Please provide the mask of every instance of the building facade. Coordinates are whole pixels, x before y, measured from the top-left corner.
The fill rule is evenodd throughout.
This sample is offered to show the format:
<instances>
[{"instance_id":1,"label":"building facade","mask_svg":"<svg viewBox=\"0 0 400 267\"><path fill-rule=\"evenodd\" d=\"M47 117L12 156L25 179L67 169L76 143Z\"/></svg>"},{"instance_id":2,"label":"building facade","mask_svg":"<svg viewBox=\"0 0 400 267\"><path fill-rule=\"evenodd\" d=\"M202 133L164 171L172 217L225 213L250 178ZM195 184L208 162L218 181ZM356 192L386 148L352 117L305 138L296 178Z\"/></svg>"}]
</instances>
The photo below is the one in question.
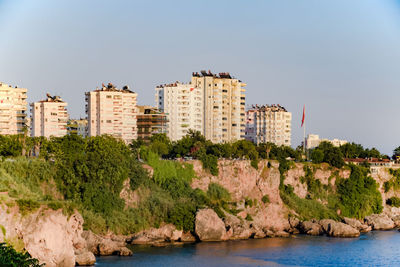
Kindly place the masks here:
<instances>
[{"instance_id":1,"label":"building facade","mask_svg":"<svg viewBox=\"0 0 400 267\"><path fill-rule=\"evenodd\" d=\"M88 123L88 136L94 136L106 134L122 139L127 143L129 143L133 140L137 139L137 126L136 122L137 110L137 94L129 90L129 86L125 86L121 89L116 88L113 84L110 83L106 86L103 84L101 89L97 89L93 91L85 93L86 97L86 111Z\"/></svg>"},{"instance_id":2,"label":"building facade","mask_svg":"<svg viewBox=\"0 0 400 267\"><path fill-rule=\"evenodd\" d=\"M156 99L157 107L167 114L169 121L167 125L168 135L172 140L178 140L184 136L189 129L199 131L209 140L215 143L231 142L244 138L245 132L245 84L239 80L234 78L228 73L224 73L214 74L210 72L203 71L192 74L191 82L186 84L178 82L171 84L158 86L156 89Z\"/></svg>"},{"instance_id":3,"label":"building facade","mask_svg":"<svg viewBox=\"0 0 400 267\"><path fill-rule=\"evenodd\" d=\"M68 115L66 107L67 103L63 101L58 95L53 97L47 94L47 99L37 102L31 103L31 136L34 137L43 136L49 138L50 136L59 137L63 136L67 134L67 128Z\"/></svg>"},{"instance_id":4,"label":"building facade","mask_svg":"<svg viewBox=\"0 0 400 267\"><path fill-rule=\"evenodd\" d=\"M167 133L167 122L168 122L166 114L162 112L158 109L154 107L150 106L138 106L137 124L138 132L138 138L145 141L149 141L152 135L162 133Z\"/></svg>"},{"instance_id":5,"label":"building facade","mask_svg":"<svg viewBox=\"0 0 400 267\"><path fill-rule=\"evenodd\" d=\"M292 114L283 107L279 105L264 105L260 106L256 105L251 107L250 109L246 111L246 139L256 144L265 143L273 143L279 146L283 145L287 146L291 146L291 124Z\"/></svg>"},{"instance_id":6,"label":"building facade","mask_svg":"<svg viewBox=\"0 0 400 267\"><path fill-rule=\"evenodd\" d=\"M321 142L328 142L332 144L334 146L339 147L349 142L345 140L336 139L336 138L331 140L327 139L320 139L319 135L313 134L308 134L306 138L306 148L309 149L314 149L312 148L318 147Z\"/></svg>"},{"instance_id":7,"label":"building facade","mask_svg":"<svg viewBox=\"0 0 400 267\"><path fill-rule=\"evenodd\" d=\"M202 71L199 73L193 73L191 83L193 87L200 89L203 94L204 102L203 124L204 134L205 138L215 143L231 142L241 139L245 137L245 88L246 84L233 77L228 73L224 73L214 74L209 71Z\"/></svg>"},{"instance_id":8,"label":"building facade","mask_svg":"<svg viewBox=\"0 0 400 267\"><path fill-rule=\"evenodd\" d=\"M196 87L189 83L185 84L185 83L176 82L172 84L161 85L156 87L156 104L157 108L167 115L168 120L166 127L167 136L173 141L179 140L186 135L189 129L199 131L203 134L204 133L203 122L204 108L202 88Z\"/></svg>"},{"instance_id":9,"label":"building facade","mask_svg":"<svg viewBox=\"0 0 400 267\"><path fill-rule=\"evenodd\" d=\"M88 124L86 119L69 119L67 123L67 130L68 134L76 134L80 136L85 137L87 136L87 124Z\"/></svg>"},{"instance_id":10,"label":"building facade","mask_svg":"<svg viewBox=\"0 0 400 267\"><path fill-rule=\"evenodd\" d=\"M23 134L26 128L27 110L27 89L23 88L13 87L7 84L0 82L0 134L8 135L17 134Z\"/></svg>"}]
</instances>

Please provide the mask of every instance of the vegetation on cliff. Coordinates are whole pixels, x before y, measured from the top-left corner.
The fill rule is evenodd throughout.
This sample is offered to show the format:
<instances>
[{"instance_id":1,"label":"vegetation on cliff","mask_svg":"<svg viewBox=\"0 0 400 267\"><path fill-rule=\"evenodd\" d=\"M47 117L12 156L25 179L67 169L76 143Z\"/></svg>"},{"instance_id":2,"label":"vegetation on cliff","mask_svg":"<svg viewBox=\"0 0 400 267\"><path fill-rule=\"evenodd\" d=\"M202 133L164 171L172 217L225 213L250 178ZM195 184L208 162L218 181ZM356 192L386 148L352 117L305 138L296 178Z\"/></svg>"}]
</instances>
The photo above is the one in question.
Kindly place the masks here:
<instances>
[{"instance_id":1,"label":"vegetation on cliff","mask_svg":"<svg viewBox=\"0 0 400 267\"><path fill-rule=\"evenodd\" d=\"M285 174L294 165L294 161L302 161L302 148L279 147L271 143L256 145L244 140L226 144L212 144L197 132L190 131L188 135L176 142L171 142L164 134L154 135L150 142L146 144L139 140L128 146L118 140L108 136L82 138L75 135L70 135L59 138L31 138L24 136L0 136L0 155L4 156L0 162L0 192L7 191L8 195L1 195L0 200L8 205L18 205L23 214L33 211L43 205L56 209L62 208L67 214L77 207L85 218L85 227L99 233L110 230L116 233L133 233L164 222L171 223L186 231L193 231L195 215L198 209L209 207L214 209L220 217L224 217L225 211L237 215L236 203L232 203L228 191L216 183L210 183L207 191L192 189L190 185L195 176L193 166L182 161L168 160L183 157L198 158L202 163L204 168L214 175L218 174L218 159L249 159L253 168L258 168L258 160L263 159L278 160L281 177L280 194L285 204L304 219L338 218L344 216L360 218L372 213L378 213L382 210L381 199L375 182L363 167L351 167L350 179L341 179L337 177L335 187L324 185L313 176L319 162L328 162L331 166L342 167L344 153L348 156L375 155L377 150L360 150L358 145L353 144L339 148L323 143L312 152L313 163L304 163L305 176L301 178L309 193L305 199L298 197L291 186L284 184ZM132 192L136 190L140 198L135 205L127 206L119 195L127 178ZM397 188L399 172L391 171L394 178L385 184L385 188ZM150 178L138 158L152 167L154 173ZM245 200L246 207L254 204L252 200ZM262 202L269 203L268 196L264 196ZM271 168L270 161L267 166Z\"/></svg>"},{"instance_id":2,"label":"vegetation on cliff","mask_svg":"<svg viewBox=\"0 0 400 267\"><path fill-rule=\"evenodd\" d=\"M31 257L29 253L25 251L21 252L17 252L12 246L5 243L0 243L0 266L9 267L40 267L45 265L40 265L38 260Z\"/></svg>"}]
</instances>

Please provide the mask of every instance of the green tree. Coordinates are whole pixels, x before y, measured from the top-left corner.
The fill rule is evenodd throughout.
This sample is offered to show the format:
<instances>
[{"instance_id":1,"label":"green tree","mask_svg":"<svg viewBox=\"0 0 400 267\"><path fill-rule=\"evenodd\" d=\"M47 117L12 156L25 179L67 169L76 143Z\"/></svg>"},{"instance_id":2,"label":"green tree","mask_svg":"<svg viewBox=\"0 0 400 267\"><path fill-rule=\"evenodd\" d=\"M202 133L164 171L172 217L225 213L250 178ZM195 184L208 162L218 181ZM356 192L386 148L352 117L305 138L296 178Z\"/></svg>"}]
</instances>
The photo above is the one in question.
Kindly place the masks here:
<instances>
[{"instance_id":1,"label":"green tree","mask_svg":"<svg viewBox=\"0 0 400 267\"><path fill-rule=\"evenodd\" d=\"M396 160L399 156L400 158L400 146L398 147L393 150L393 154L392 159Z\"/></svg>"},{"instance_id":2,"label":"green tree","mask_svg":"<svg viewBox=\"0 0 400 267\"><path fill-rule=\"evenodd\" d=\"M324 159L324 155L323 151L322 151L319 149L314 149L311 153L311 158L312 162L317 164L322 163Z\"/></svg>"},{"instance_id":3,"label":"green tree","mask_svg":"<svg viewBox=\"0 0 400 267\"><path fill-rule=\"evenodd\" d=\"M8 245L5 243L0 243L0 266L9 267L38 267L45 266L40 264L38 260L31 257L31 255L27 252L17 252L12 246Z\"/></svg>"},{"instance_id":4,"label":"green tree","mask_svg":"<svg viewBox=\"0 0 400 267\"><path fill-rule=\"evenodd\" d=\"M343 216L350 217L354 217L360 219L371 214L376 213L378 214L382 212L382 197L378 189L378 185L374 179L368 175L367 169L359 166L351 165L351 173L349 179L339 179L338 184L337 191L340 202L339 206Z\"/></svg>"}]
</instances>

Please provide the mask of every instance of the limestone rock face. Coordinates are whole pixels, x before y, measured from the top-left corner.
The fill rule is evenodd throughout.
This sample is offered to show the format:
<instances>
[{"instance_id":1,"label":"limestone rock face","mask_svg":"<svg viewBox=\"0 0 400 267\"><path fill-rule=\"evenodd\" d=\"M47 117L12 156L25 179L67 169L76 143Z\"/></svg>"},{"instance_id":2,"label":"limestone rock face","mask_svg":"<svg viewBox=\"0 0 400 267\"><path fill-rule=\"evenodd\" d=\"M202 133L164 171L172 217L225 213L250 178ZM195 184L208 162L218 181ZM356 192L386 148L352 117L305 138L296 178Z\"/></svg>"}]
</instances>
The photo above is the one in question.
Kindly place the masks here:
<instances>
[{"instance_id":1,"label":"limestone rock face","mask_svg":"<svg viewBox=\"0 0 400 267\"><path fill-rule=\"evenodd\" d=\"M86 241L87 243L87 250L91 252L96 255L99 255L99 245L102 240L103 239L99 236L90 231L83 231L82 236Z\"/></svg>"},{"instance_id":2,"label":"limestone rock face","mask_svg":"<svg viewBox=\"0 0 400 267\"><path fill-rule=\"evenodd\" d=\"M220 241L227 240L228 238L224 222L218 216L212 209L202 209L197 212L195 222L195 232L201 241Z\"/></svg>"},{"instance_id":3,"label":"limestone rock face","mask_svg":"<svg viewBox=\"0 0 400 267\"><path fill-rule=\"evenodd\" d=\"M116 242L115 242L110 239L103 239L100 243L98 247L99 249L99 254L103 256L118 254L119 250L119 247Z\"/></svg>"},{"instance_id":4,"label":"limestone rock face","mask_svg":"<svg viewBox=\"0 0 400 267\"><path fill-rule=\"evenodd\" d=\"M350 218L344 217L346 218L343 218L344 223L345 223L358 230L361 232L368 232L372 230L371 226L366 225L362 223L358 220L356 219Z\"/></svg>"},{"instance_id":5,"label":"limestone rock face","mask_svg":"<svg viewBox=\"0 0 400 267\"><path fill-rule=\"evenodd\" d=\"M394 222L385 214L372 214L372 215L365 217L365 222L372 227L373 230L386 230L393 229L395 226Z\"/></svg>"},{"instance_id":6,"label":"limestone rock face","mask_svg":"<svg viewBox=\"0 0 400 267\"><path fill-rule=\"evenodd\" d=\"M260 161L257 170L250 165L250 161L246 160L219 160L218 163L219 172L218 176L212 176L209 172L204 170L201 162L197 160L189 161L193 166L194 170L198 179L193 179L191 187L207 191L209 183L217 183L227 189L231 195L232 201L237 202L237 210L244 210L237 215L244 219L247 214L251 214L253 220L250 224L256 224L262 231L258 231L258 236L265 237L265 231L270 230L274 232L283 231L289 228L288 219L288 215L289 211L282 201L279 192L280 179L279 166L278 162L264 160ZM257 200L257 206L249 207L244 205L245 199ZM268 203L264 203L261 198L268 196ZM234 228L232 239L237 239L237 235ZM244 236L248 234L243 232Z\"/></svg>"},{"instance_id":7,"label":"limestone rock face","mask_svg":"<svg viewBox=\"0 0 400 267\"><path fill-rule=\"evenodd\" d=\"M354 228L349 225L329 219L324 219L319 222L325 232L328 236L337 237L357 237L361 234L360 233L357 229Z\"/></svg>"},{"instance_id":8,"label":"limestone rock face","mask_svg":"<svg viewBox=\"0 0 400 267\"><path fill-rule=\"evenodd\" d=\"M94 265L96 261L96 259L93 253L88 251L77 255L75 260L77 265L80 266L87 266Z\"/></svg>"},{"instance_id":9,"label":"limestone rock face","mask_svg":"<svg viewBox=\"0 0 400 267\"><path fill-rule=\"evenodd\" d=\"M299 229L302 233L315 236L324 234L323 233L323 230L320 224L310 221L304 221L299 224Z\"/></svg>"},{"instance_id":10,"label":"limestone rock face","mask_svg":"<svg viewBox=\"0 0 400 267\"><path fill-rule=\"evenodd\" d=\"M225 228L228 229L232 229L232 235L230 239L247 239L251 237L254 233L255 232L250 229L250 223L231 214L227 213L225 213L224 224L225 222Z\"/></svg>"},{"instance_id":11,"label":"limestone rock face","mask_svg":"<svg viewBox=\"0 0 400 267\"><path fill-rule=\"evenodd\" d=\"M18 207L8 208L5 205L0 207L0 224L4 227L6 235L0 234L0 242L5 239L12 240L24 246L31 256L38 259L40 263L45 263L48 267L59 266L64 267L75 266L75 250L86 248L86 241L81 237L83 220L79 213L75 213L68 218L62 213L61 209L56 211L43 207L39 208L36 212L23 216L19 212Z\"/></svg>"}]
</instances>

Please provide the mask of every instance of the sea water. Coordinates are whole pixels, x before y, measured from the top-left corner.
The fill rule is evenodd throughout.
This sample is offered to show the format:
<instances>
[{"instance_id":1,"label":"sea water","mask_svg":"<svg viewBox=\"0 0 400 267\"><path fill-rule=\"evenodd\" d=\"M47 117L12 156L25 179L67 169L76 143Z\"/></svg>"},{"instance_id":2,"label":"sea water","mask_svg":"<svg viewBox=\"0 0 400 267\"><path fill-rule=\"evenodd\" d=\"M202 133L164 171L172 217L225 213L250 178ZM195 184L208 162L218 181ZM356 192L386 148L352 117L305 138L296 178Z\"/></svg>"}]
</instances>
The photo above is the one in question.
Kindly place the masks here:
<instances>
[{"instance_id":1,"label":"sea water","mask_svg":"<svg viewBox=\"0 0 400 267\"><path fill-rule=\"evenodd\" d=\"M131 247L134 253L133 257L122 257L116 256L98 257L96 266L111 266L115 267L130 266L188 266L192 267L199 266L400 266L400 232L394 231L376 231L361 235L359 238L333 238L322 236L317 237L300 235L288 238L273 238L220 242L205 242L175 246L162 247L136 246Z\"/></svg>"}]
</instances>

